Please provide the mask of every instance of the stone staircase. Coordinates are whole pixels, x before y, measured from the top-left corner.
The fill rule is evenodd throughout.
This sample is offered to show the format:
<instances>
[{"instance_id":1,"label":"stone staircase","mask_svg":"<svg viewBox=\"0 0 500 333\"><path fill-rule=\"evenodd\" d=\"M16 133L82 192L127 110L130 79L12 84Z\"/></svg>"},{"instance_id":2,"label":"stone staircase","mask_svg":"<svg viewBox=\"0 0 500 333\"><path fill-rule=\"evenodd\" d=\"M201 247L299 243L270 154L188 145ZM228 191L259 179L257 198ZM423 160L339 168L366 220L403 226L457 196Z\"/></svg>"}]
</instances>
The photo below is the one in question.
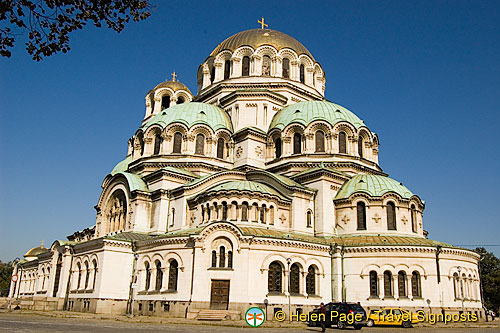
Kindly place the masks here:
<instances>
[{"instance_id":1,"label":"stone staircase","mask_svg":"<svg viewBox=\"0 0 500 333\"><path fill-rule=\"evenodd\" d=\"M200 310L196 318L197 320L216 321L220 321L225 320L228 315L228 311L226 310L216 310L202 309L204 310Z\"/></svg>"}]
</instances>

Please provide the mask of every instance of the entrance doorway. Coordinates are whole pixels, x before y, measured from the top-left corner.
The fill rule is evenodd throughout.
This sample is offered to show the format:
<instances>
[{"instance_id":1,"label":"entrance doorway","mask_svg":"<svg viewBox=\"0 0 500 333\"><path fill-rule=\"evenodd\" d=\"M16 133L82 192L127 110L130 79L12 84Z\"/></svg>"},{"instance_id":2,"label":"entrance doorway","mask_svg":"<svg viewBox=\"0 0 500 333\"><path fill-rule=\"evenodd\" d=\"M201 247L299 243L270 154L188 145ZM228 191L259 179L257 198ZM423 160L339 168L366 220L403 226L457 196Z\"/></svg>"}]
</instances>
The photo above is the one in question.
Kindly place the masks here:
<instances>
[{"instance_id":1,"label":"entrance doorway","mask_svg":"<svg viewBox=\"0 0 500 333\"><path fill-rule=\"evenodd\" d=\"M229 292L230 280L212 280L211 285L211 292L210 309L219 310L227 310L229 302Z\"/></svg>"}]
</instances>

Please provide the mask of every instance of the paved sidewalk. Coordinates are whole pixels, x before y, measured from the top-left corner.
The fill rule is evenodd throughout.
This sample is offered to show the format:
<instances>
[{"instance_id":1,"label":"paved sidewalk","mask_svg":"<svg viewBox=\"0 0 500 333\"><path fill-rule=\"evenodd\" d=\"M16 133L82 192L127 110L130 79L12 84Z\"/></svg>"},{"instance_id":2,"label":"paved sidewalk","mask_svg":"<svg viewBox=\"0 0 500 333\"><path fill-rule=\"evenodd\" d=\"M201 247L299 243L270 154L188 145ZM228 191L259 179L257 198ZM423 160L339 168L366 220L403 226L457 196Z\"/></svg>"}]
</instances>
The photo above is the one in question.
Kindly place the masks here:
<instances>
[{"instance_id":1,"label":"paved sidewalk","mask_svg":"<svg viewBox=\"0 0 500 333\"><path fill-rule=\"evenodd\" d=\"M250 328L244 320L230 321L232 320L218 321L201 321L193 319L144 316L135 316L132 318L123 315L101 314L86 313L66 311L43 311L21 310L12 311L0 310L0 315L6 313L42 316L46 317L103 320L118 321L126 323L140 323L186 325L215 326L219 326L241 328ZM438 323L434 324L426 323L421 323L414 325L415 327L428 328L459 328L463 329L470 328L476 328L495 329L500 330L500 320L486 322L482 321L473 323ZM302 322L288 322L266 321L265 327L272 328L302 329L306 328L306 323Z\"/></svg>"}]
</instances>

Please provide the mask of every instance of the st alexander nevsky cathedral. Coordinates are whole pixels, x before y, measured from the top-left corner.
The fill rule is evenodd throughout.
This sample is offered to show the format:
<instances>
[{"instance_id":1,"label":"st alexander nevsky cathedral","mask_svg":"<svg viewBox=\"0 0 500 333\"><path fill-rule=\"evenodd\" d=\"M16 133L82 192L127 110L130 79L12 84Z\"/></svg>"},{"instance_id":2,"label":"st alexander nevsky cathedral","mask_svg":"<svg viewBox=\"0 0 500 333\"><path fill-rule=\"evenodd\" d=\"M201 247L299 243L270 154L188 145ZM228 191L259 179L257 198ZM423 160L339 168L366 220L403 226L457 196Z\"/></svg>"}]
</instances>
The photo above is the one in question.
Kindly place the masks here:
<instances>
[{"instance_id":1,"label":"st alexander nevsky cathedral","mask_svg":"<svg viewBox=\"0 0 500 333\"><path fill-rule=\"evenodd\" d=\"M338 301L359 302L366 310L393 307L437 313L472 312L483 318L478 269L479 256L472 251L429 239L423 223L424 201L400 181L389 177L379 165L379 137L355 114L346 108L325 99L326 75L318 61L303 44L285 33L270 29L262 22L261 28L239 32L222 41L206 58L197 70L197 91L196 96L173 75L172 80L160 83L145 95L145 116L127 143L127 155L103 178L101 194L97 200L95 225L74 233L63 240L55 240L48 249L43 246L30 249L13 269L19 280L11 285L10 294L14 304L27 309L77 311L99 313L147 315L194 318L217 317L240 319L250 306L266 307L270 320L274 311L308 312L322 302Z\"/></svg>"}]
</instances>

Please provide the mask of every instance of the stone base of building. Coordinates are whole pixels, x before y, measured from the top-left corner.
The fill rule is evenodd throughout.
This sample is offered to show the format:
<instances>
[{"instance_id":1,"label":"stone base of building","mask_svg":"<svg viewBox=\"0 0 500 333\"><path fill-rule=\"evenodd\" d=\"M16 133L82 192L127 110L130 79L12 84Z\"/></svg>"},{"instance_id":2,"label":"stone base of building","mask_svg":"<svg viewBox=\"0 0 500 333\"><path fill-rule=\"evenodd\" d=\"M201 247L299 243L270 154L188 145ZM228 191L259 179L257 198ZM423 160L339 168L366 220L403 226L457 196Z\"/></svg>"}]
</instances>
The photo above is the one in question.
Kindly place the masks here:
<instances>
[{"instance_id":1,"label":"stone base of building","mask_svg":"<svg viewBox=\"0 0 500 333\"><path fill-rule=\"evenodd\" d=\"M210 302L169 301L163 300L136 300L134 303L134 315L139 316L147 316L180 318L197 319L200 312L204 310L211 310ZM115 299L73 298L69 298L67 306L68 311L93 313L99 314L127 315L128 301ZM228 309L221 309L226 311L226 320L242 320L245 313L250 307L261 307L266 313L266 317L268 321L274 321L274 314L278 311L284 311L287 315L291 312L293 314L306 313L314 309L315 306L291 304L289 309L288 304L268 304L267 307L262 303L229 303ZM64 310L64 298L33 296L35 297L24 297L16 299L12 299L12 310L18 305L21 310L48 311ZM399 307L401 308L413 312L422 311L436 315L468 313L475 314L480 322L485 320L485 314L483 309L479 308L466 307L462 308L450 307L420 307ZM376 310L385 307L398 307L397 305L387 305L383 306L364 306L367 313L371 310ZM9 304L7 299L0 303L5 307Z\"/></svg>"}]
</instances>

